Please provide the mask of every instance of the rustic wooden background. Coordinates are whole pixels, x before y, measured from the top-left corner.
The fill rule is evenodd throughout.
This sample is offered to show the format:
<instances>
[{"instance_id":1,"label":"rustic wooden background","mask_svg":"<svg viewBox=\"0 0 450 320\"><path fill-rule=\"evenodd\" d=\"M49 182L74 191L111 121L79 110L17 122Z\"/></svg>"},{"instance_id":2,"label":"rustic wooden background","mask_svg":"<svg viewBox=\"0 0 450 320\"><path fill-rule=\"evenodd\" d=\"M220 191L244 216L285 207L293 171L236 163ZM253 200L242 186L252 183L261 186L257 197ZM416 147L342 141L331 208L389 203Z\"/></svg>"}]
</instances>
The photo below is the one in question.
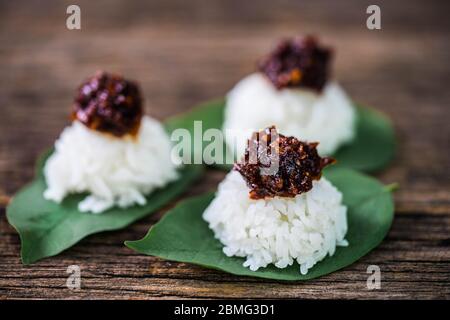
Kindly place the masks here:
<instances>
[{"instance_id":1,"label":"rustic wooden background","mask_svg":"<svg viewBox=\"0 0 450 320\"><path fill-rule=\"evenodd\" d=\"M449 124L450 84L449 1L377 1L382 10L382 31L370 31L365 27L366 9L372 1L274 1L270 0L256 1L229 0L219 1L181 0L157 1L2 1L0 8L0 298L62 298L66 299L95 298L282 298L450 298L450 128ZM141 82L145 95L147 112L160 119L187 109L201 101L223 95L239 79L254 69L254 63L279 37L314 32L336 48L335 75L355 100L380 109L393 119L399 141L398 155L392 165L377 176L386 183L399 182L401 187L395 195L396 217L388 237L378 248L358 262L340 271L313 281L288 283L233 276L181 263L175 263L137 254L122 245L124 240L141 238L164 212L150 216L122 231L94 235L58 256L24 267L19 260L19 238L5 218L5 208L11 196L33 176L33 165L38 155L51 145L68 121L68 112L75 89L79 82L98 69L120 72ZM70 31L65 28L66 6L74 2L79 3L82 11L82 31ZM74 292L66 288L66 268L74 263L82 268L82 289ZM225 174L211 170L187 196L213 189ZM382 289L369 291L366 287L367 265L380 265L382 273Z\"/></svg>"}]
</instances>

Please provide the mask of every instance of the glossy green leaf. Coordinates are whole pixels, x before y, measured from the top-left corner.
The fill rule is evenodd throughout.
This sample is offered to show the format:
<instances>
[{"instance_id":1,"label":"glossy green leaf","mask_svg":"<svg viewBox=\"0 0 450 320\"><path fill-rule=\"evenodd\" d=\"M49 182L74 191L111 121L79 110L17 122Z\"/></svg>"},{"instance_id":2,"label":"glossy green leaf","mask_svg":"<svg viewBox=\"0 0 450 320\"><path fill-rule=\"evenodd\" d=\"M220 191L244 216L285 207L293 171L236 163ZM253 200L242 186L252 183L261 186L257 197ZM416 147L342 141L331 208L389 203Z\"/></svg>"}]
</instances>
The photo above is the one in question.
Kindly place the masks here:
<instances>
[{"instance_id":1,"label":"glossy green leaf","mask_svg":"<svg viewBox=\"0 0 450 320\"><path fill-rule=\"evenodd\" d=\"M24 264L29 264L46 257L53 256L72 246L88 235L99 232L120 229L160 208L179 195L201 174L202 170L201 166L187 166L179 171L180 176L178 180L171 183L162 189L157 190L148 196L146 206L135 206L125 209L113 208L101 214L84 213L77 210L78 202L83 199L84 195L70 195L60 204L43 199L43 195L46 185L42 172L43 165L50 152L45 156L38 161L36 179L16 194L7 209L7 217L9 222L19 233L21 240L21 256Z\"/></svg>"},{"instance_id":2,"label":"glossy green leaf","mask_svg":"<svg viewBox=\"0 0 450 320\"><path fill-rule=\"evenodd\" d=\"M346 238L349 242L349 247L338 247L334 255L326 258L317 264L305 275L300 275L298 263L284 269L279 269L272 265L254 272L242 266L244 258L228 257L222 252L222 245L213 235L207 224L202 218L202 214L215 195L210 193L184 201L169 212L158 223L152 227L143 239L136 241L126 241L127 246L141 253L160 257L164 259L195 264L224 271L232 274L282 280L306 280L325 275L352 264L377 246L383 239L389 230L393 217L392 187L384 186L374 179L349 169L339 168L334 168L326 171L325 175L344 195L344 202L348 207L348 232Z\"/></svg>"},{"instance_id":3,"label":"glossy green leaf","mask_svg":"<svg viewBox=\"0 0 450 320\"><path fill-rule=\"evenodd\" d=\"M395 137L392 125L388 118L376 110L360 106L357 106L357 123L356 138L349 144L342 147L333 155L338 161L338 165L344 167L369 172L377 171L384 167L392 160L395 150ZM202 127L203 131L212 128L221 129L222 127L225 102L223 98L205 103L187 112L169 119L167 122L168 131L172 131L178 128L184 128L193 133L194 131L194 121L202 121ZM192 154L201 153L201 143L195 144L194 134L191 134L192 139ZM222 164L216 164L214 165L228 171L232 165ZM211 142L203 141L203 148ZM233 161L227 161L224 163L233 163ZM224 144L224 150L228 150ZM227 159L232 158L229 154Z\"/></svg>"},{"instance_id":4,"label":"glossy green leaf","mask_svg":"<svg viewBox=\"0 0 450 320\"><path fill-rule=\"evenodd\" d=\"M357 106L358 116L356 135L355 139L349 144L341 147L333 156L338 160L338 166L345 167L367 172L373 172L384 168L394 157L396 145L394 131L390 120L384 115L374 109Z\"/></svg>"}]
</instances>

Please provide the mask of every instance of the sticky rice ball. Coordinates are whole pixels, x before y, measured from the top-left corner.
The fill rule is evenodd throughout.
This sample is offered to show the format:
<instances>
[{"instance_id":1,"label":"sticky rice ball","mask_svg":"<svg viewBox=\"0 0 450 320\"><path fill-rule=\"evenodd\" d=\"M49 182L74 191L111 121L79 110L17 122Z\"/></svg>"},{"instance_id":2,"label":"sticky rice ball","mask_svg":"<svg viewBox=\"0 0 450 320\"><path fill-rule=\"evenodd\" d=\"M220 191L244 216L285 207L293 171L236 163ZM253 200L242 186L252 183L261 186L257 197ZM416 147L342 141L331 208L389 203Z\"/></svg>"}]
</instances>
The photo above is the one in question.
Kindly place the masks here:
<instances>
[{"instance_id":1,"label":"sticky rice ball","mask_svg":"<svg viewBox=\"0 0 450 320\"><path fill-rule=\"evenodd\" d=\"M297 262L299 266L299 272L304 275L317 263L326 257L334 254L337 246L348 246L345 236L347 232L347 208L343 203L343 194L325 178L321 176L321 170L334 161L330 158L322 158L318 156L315 143L309 144L290 137L280 135L275 142L279 145L278 159L279 167L272 175L261 175L261 169L267 168L274 159L271 155L269 163L258 155L256 162L252 163L249 153L251 143L256 144L256 150L261 141L267 141L267 129L249 141L243 160L235 165L235 169L230 172L219 186L215 197L203 214L204 219L224 246L223 251L225 255L245 258L243 265L254 271L272 264L279 268L285 268ZM274 142L269 140L269 145Z\"/></svg>"},{"instance_id":2,"label":"sticky rice ball","mask_svg":"<svg viewBox=\"0 0 450 320\"><path fill-rule=\"evenodd\" d=\"M237 153L237 159L243 155L246 140L251 132L273 125L286 134L301 137L306 141L319 141L318 151L322 155L331 155L341 146L349 142L354 138L356 116L354 107L351 101L337 82L329 80L329 61L331 57L331 51L320 46L314 38L310 37L292 39L281 42L275 50L259 63L259 72L251 74L240 81L227 95L223 129L228 147Z\"/></svg>"},{"instance_id":3,"label":"sticky rice ball","mask_svg":"<svg viewBox=\"0 0 450 320\"><path fill-rule=\"evenodd\" d=\"M144 205L147 201L145 197L157 188L161 188L178 177L176 161L172 161L170 140L162 125L155 119L143 115L140 91L136 84L117 75L102 73L97 74L81 86L75 100L72 124L64 129L55 144L55 150L45 164L44 171L47 188L44 193L45 199L61 203L66 196L72 193L89 193L78 205L78 209L83 212L100 213L114 206L125 208L134 205Z\"/></svg>"}]
</instances>

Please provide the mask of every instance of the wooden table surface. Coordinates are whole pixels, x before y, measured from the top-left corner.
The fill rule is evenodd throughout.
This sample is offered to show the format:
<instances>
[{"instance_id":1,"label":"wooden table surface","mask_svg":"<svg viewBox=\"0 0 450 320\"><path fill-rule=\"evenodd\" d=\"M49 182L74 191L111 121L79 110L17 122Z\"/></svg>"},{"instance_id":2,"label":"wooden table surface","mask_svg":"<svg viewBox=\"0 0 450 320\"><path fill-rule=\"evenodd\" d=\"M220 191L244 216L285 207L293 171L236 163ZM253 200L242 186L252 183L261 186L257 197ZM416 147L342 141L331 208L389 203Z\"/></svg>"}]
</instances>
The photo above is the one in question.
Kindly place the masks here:
<instances>
[{"instance_id":1,"label":"wooden table surface","mask_svg":"<svg viewBox=\"0 0 450 320\"><path fill-rule=\"evenodd\" d=\"M73 2L11 1L1 0L0 5L0 218L0 298L41 298L88 299L202 298L450 298L450 128L449 124L450 84L449 1L378 1L382 14L382 30L372 32L365 27L366 9L372 1L244 1L240 0L208 1L193 0L147 1L78 1L82 14L82 31L70 31L65 28L66 6ZM138 254L123 246L123 240L140 239L165 210L144 219L121 231L104 233L91 236L59 255L26 267L21 264L19 256L20 245L18 236L5 219L5 207L11 196L33 177L33 165L38 155L51 145L68 121L68 113L76 85L96 70L103 69L122 73L141 82L149 115L162 119L187 109L201 101L223 95L243 76L253 71L255 61L280 38L301 33L315 33L336 48L334 75L355 100L383 111L392 118L399 141L398 155L390 167L376 175L385 183L398 182L401 188L395 193L395 219L389 235L379 247L356 263L338 272L307 282L282 282L239 277L186 264L170 262ZM209 170L204 178L185 197L214 189L225 173ZM82 288L78 292L66 289L67 267L74 264L81 266ZM380 266L382 278L381 290L368 290L366 268L372 264Z\"/></svg>"}]
</instances>

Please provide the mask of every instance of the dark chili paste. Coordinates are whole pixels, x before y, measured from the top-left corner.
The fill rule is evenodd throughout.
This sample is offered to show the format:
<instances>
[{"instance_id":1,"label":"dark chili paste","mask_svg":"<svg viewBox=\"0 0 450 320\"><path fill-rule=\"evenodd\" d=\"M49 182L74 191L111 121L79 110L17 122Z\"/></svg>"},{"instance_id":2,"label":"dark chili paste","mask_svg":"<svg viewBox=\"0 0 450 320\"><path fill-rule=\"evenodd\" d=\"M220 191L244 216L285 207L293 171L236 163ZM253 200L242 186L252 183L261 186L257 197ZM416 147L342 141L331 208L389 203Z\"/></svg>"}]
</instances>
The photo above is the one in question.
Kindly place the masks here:
<instances>
[{"instance_id":1,"label":"dark chili paste","mask_svg":"<svg viewBox=\"0 0 450 320\"><path fill-rule=\"evenodd\" d=\"M135 135L138 131L143 112L140 90L136 83L125 79L121 76L104 72L99 72L90 78L79 87L75 100L72 115L73 120L78 120L89 128L97 131L109 133L117 137L121 137L127 134Z\"/></svg>"},{"instance_id":2,"label":"dark chili paste","mask_svg":"<svg viewBox=\"0 0 450 320\"><path fill-rule=\"evenodd\" d=\"M264 73L277 89L289 87L305 87L313 89L319 92L324 88L329 76L329 66L332 53L331 49L320 46L316 38L309 36L305 36L281 41L275 49L266 57L261 60L258 65L260 71Z\"/></svg>"},{"instance_id":3,"label":"dark chili paste","mask_svg":"<svg viewBox=\"0 0 450 320\"><path fill-rule=\"evenodd\" d=\"M319 156L316 148L319 143L309 143L303 142L293 137L287 137L277 133L276 127L272 126L262 131L253 133L252 137L248 141L244 157L241 162L234 165L234 169L238 171L242 175L250 189L250 199L257 199L268 198L277 196L284 197L294 197L299 194L306 192L312 189L312 184L313 180L317 180L321 178L322 169L326 166L335 162L335 159L328 157L323 158Z\"/></svg>"}]
</instances>

